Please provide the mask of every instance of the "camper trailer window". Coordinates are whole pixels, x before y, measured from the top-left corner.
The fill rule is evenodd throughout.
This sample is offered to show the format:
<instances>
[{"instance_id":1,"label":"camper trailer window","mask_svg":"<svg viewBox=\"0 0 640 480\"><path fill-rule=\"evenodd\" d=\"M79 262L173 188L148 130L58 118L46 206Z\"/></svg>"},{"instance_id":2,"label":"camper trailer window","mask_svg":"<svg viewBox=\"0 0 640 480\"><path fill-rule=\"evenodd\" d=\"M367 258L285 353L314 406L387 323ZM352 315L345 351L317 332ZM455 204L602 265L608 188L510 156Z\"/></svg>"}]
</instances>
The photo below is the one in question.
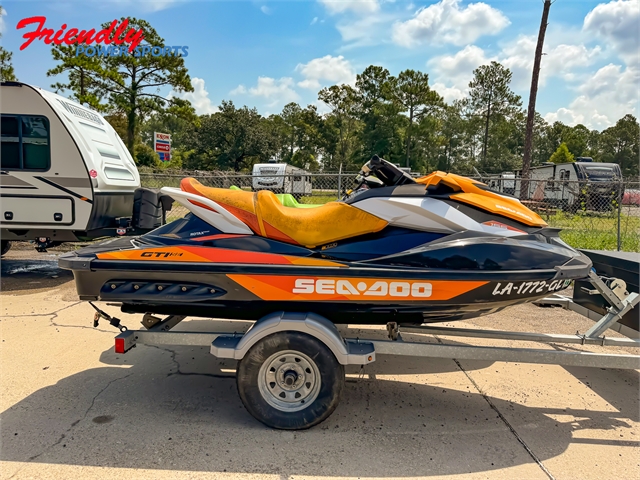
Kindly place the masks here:
<instances>
[{"instance_id":1,"label":"camper trailer window","mask_svg":"<svg viewBox=\"0 0 640 480\"><path fill-rule=\"evenodd\" d=\"M41 170L48 170L50 166L49 121L45 116L2 115L2 148L0 161L2 169Z\"/></svg>"},{"instance_id":2,"label":"camper trailer window","mask_svg":"<svg viewBox=\"0 0 640 480\"><path fill-rule=\"evenodd\" d=\"M47 118L40 116L22 116L22 133L23 151L24 169L35 170L45 170L49 168L50 147L49 146L49 124Z\"/></svg>"},{"instance_id":3,"label":"camper trailer window","mask_svg":"<svg viewBox=\"0 0 640 480\"><path fill-rule=\"evenodd\" d=\"M0 158L1 168L6 169L20 169L20 152L18 118L14 116L2 115L1 122L1 147Z\"/></svg>"}]
</instances>

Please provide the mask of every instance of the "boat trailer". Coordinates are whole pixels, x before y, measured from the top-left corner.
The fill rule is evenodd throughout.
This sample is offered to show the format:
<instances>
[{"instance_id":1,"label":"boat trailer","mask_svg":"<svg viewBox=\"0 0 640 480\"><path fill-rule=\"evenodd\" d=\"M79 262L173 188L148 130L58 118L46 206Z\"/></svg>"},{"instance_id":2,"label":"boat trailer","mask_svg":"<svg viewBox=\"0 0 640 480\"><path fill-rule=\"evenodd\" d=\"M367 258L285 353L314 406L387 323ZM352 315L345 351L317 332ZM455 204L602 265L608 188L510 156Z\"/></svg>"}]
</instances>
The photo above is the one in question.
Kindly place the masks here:
<instances>
[{"instance_id":1,"label":"boat trailer","mask_svg":"<svg viewBox=\"0 0 640 480\"><path fill-rule=\"evenodd\" d=\"M560 350L557 344L597 345L603 347L640 347L640 334L617 321L639 304L640 294L612 290L593 270L588 279L594 287L611 305L607 313L584 333L568 334L535 333L434 326L400 326L395 323L387 324L387 339L363 338L344 338L332 321L312 312L276 312L258 320L244 333L171 331L186 317L173 315L162 319L149 314L144 315L141 330L127 330L118 319L95 307L94 327L103 318L122 331L115 338L115 352L122 354L139 345L164 346L207 346L216 358L238 360L237 381L239 394L247 410L260 421L271 427L292 430L308 428L326 419L337 406L344 383L344 365L370 365L380 355L544 364L620 369L640 369L640 355ZM533 342L552 345L552 349L466 345L448 343L439 337L473 338ZM593 313L576 304L568 297L555 295L538 301L539 305L561 305L593 319ZM437 343L426 343L404 340L402 333L435 336ZM632 338L606 337L607 329L615 330Z\"/></svg>"}]
</instances>

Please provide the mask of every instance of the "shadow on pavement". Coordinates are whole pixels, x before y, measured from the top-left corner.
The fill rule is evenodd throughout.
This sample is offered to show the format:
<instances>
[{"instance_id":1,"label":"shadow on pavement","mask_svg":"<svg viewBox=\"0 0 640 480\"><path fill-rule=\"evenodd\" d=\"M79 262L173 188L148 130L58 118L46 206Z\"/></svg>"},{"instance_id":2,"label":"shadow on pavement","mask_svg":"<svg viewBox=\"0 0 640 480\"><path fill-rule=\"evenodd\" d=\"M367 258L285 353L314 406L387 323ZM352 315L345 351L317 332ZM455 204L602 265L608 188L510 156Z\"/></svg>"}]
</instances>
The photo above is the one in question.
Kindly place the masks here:
<instances>
[{"instance_id":1,"label":"shadow on pavement","mask_svg":"<svg viewBox=\"0 0 640 480\"><path fill-rule=\"evenodd\" d=\"M452 379L447 380L446 387L411 383L413 374L454 372L457 367L453 361L436 359L412 360L409 372L406 358L384 357L368 367L364 379L348 378L339 409L324 423L307 431L287 432L268 429L247 414L237 394L233 372L236 364L215 359L202 347L163 348L139 346L124 356L106 350L100 360L108 366L80 372L39 390L0 414L2 443L1 460L9 461L133 468L232 472L261 474L363 476L377 477L456 474L488 471L525 464L533 461L480 394L470 390L465 381L451 389ZM491 398L496 407L518 422L514 428L544 437L544 448L538 454L542 460L561 455L574 440L574 432L586 429L631 429L630 420L638 421L638 413L625 404L622 412L537 408ZM602 389L617 389L620 398L632 398L638 387L638 372L609 371L597 378ZM636 443L593 438L587 442L606 445L628 445ZM551 417L572 414L580 419L563 423ZM390 380L379 377L402 372L403 376Z\"/></svg>"},{"instance_id":2,"label":"shadow on pavement","mask_svg":"<svg viewBox=\"0 0 640 480\"><path fill-rule=\"evenodd\" d=\"M37 259L27 259L9 258L3 257L0 263L0 290L5 291L24 291L28 292L30 290L56 287L73 279L73 275L71 271L60 269L58 266L58 259L50 254L49 258Z\"/></svg>"}]
</instances>

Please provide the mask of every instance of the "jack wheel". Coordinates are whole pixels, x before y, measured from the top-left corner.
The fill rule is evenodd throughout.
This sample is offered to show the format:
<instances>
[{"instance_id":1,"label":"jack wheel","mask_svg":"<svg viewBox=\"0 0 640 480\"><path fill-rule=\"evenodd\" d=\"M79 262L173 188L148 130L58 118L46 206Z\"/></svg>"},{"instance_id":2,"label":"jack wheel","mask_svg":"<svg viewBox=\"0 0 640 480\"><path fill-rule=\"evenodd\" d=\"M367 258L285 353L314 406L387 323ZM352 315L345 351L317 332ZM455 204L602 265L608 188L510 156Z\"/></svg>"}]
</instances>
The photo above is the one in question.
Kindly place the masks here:
<instances>
[{"instance_id":1,"label":"jack wheel","mask_svg":"<svg viewBox=\"0 0 640 480\"><path fill-rule=\"evenodd\" d=\"M338 405L344 385L344 368L336 359L332 352L320 341L306 334L295 332L279 332L266 337L255 344L239 363L237 373L237 386L240 397L246 409L258 420L268 426L279 429L296 430L309 428L327 419Z\"/></svg>"}]
</instances>

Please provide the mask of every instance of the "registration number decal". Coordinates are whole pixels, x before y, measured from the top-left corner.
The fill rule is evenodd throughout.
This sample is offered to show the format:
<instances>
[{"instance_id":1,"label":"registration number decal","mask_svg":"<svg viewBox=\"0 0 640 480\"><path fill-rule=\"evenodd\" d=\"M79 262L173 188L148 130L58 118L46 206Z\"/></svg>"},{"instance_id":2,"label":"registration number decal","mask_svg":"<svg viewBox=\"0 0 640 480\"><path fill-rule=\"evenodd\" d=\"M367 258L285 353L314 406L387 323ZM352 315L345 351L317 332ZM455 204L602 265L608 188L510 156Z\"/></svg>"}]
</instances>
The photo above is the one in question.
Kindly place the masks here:
<instances>
[{"instance_id":1,"label":"registration number decal","mask_svg":"<svg viewBox=\"0 0 640 480\"><path fill-rule=\"evenodd\" d=\"M496 285L492 293L494 296L526 294L535 294L551 292L561 290L567 287L571 282L571 280L554 280L550 282L545 281L525 282L511 282L504 284L500 282Z\"/></svg>"}]
</instances>

